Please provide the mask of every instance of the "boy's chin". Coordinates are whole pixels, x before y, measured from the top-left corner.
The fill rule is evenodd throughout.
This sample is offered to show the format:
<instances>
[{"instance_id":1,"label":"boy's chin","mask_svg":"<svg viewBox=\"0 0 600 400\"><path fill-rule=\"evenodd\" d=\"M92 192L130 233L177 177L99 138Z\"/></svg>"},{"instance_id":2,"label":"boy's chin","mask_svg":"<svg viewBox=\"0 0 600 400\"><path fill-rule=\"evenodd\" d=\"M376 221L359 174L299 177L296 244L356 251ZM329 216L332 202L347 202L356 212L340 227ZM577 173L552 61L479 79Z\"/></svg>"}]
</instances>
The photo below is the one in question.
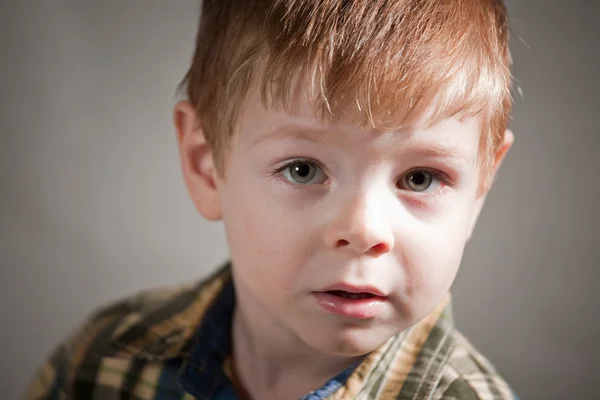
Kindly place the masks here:
<instances>
[{"instance_id":1,"label":"boy's chin","mask_svg":"<svg viewBox=\"0 0 600 400\"><path fill-rule=\"evenodd\" d=\"M353 327L351 328L345 327L332 332L322 331L319 335L316 331L308 332L304 339L307 344L322 354L326 354L345 357L357 357L366 355L376 350L392 337L396 335L400 331L390 329L369 327L371 328L361 327L362 328Z\"/></svg>"}]
</instances>

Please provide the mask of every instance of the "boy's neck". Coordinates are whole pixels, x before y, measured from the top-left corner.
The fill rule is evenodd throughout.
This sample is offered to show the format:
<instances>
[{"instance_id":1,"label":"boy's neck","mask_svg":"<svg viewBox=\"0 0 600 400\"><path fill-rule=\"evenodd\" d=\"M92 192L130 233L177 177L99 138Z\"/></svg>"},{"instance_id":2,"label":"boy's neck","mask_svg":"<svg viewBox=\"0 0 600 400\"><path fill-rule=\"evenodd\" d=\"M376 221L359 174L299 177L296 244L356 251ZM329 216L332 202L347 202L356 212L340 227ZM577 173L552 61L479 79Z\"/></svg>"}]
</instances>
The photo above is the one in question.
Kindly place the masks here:
<instances>
[{"instance_id":1,"label":"boy's neck","mask_svg":"<svg viewBox=\"0 0 600 400\"><path fill-rule=\"evenodd\" d=\"M243 302L237 302L232 323L233 359L237 384L243 386L237 390L242 393L246 392L252 399L288 399L299 398L322 385L330 379L357 362L358 358L326 355L313 349L274 320L255 303L244 298Z\"/></svg>"}]
</instances>

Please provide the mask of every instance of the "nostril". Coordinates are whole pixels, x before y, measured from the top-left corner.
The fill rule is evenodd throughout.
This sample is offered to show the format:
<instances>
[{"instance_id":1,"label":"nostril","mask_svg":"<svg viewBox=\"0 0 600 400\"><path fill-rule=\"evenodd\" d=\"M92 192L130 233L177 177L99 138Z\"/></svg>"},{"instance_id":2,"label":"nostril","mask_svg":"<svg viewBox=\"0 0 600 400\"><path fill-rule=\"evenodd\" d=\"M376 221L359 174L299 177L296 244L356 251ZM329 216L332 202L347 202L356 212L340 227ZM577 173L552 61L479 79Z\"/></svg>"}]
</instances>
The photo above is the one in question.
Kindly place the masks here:
<instances>
[{"instance_id":1,"label":"nostril","mask_svg":"<svg viewBox=\"0 0 600 400\"><path fill-rule=\"evenodd\" d=\"M389 249L387 245L383 243L380 243L370 248L369 252L379 254L385 253L389 251Z\"/></svg>"},{"instance_id":2,"label":"nostril","mask_svg":"<svg viewBox=\"0 0 600 400\"><path fill-rule=\"evenodd\" d=\"M349 241L348 241L344 239L339 239L337 243L337 247L344 247L349 245Z\"/></svg>"}]
</instances>

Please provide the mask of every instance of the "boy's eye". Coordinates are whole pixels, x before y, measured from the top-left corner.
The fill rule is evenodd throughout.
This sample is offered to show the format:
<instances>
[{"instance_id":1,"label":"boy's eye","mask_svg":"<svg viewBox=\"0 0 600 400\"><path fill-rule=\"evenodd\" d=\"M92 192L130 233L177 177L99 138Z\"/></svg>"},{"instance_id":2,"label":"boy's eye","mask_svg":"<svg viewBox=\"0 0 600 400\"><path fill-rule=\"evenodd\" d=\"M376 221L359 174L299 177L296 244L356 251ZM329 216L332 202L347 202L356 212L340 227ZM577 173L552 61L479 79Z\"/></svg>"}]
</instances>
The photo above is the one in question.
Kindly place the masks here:
<instances>
[{"instance_id":1,"label":"boy's eye","mask_svg":"<svg viewBox=\"0 0 600 400\"><path fill-rule=\"evenodd\" d=\"M442 184L441 180L435 173L425 170L416 170L411 172L410 172L400 179L397 185L399 189L408 190L415 192L424 192L437 190Z\"/></svg>"},{"instance_id":2,"label":"boy's eye","mask_svg":"<svg viewBox=\"0 0 600 400\"><path fill-rule=\"evenodd\" d=\"M282 175L291 183L304 185L315 184L322 184L326 182L327 178L323 170L314 162L307 160L298 160L286 165L280 170Z\"/></svg>"}]
</instances>

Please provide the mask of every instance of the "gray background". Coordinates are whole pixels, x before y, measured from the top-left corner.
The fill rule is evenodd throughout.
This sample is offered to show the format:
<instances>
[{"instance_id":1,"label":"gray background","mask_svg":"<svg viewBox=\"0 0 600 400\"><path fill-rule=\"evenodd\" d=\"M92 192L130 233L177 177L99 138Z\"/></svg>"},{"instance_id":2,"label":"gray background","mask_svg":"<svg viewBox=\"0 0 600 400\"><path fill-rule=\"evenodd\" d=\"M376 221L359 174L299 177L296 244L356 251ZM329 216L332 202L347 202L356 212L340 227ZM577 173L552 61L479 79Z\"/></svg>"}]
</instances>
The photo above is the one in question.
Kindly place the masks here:
<instances>
[{"instance_id":1,"label":"gray background","mask_svg":"<svg viewBox=\"0 0 600 400\"><path fill-rule=\"evenodd\" d=\"M227 256L221 225L204 222L195 212L186 195L180 174L171 119L176 84L184 73L192 52L198 6L195 0L26 1L1 2L0 11L0 149L1 198L0 227L0 309L1 399L19 399L27 380L51 348L67 331L98 305L150 286L199 278ZM599 163L597 153L600 143L598 125L600 83L599 2L587 1L513 0L509 2L513 34L514 73L525 96L517 99L512 126L517 139L484 211L454 288L456 316L463 331L494 363L524 399L593 399L600 369L598 296L600 250L598 244Z\"/></svg>"}]
</instances>

